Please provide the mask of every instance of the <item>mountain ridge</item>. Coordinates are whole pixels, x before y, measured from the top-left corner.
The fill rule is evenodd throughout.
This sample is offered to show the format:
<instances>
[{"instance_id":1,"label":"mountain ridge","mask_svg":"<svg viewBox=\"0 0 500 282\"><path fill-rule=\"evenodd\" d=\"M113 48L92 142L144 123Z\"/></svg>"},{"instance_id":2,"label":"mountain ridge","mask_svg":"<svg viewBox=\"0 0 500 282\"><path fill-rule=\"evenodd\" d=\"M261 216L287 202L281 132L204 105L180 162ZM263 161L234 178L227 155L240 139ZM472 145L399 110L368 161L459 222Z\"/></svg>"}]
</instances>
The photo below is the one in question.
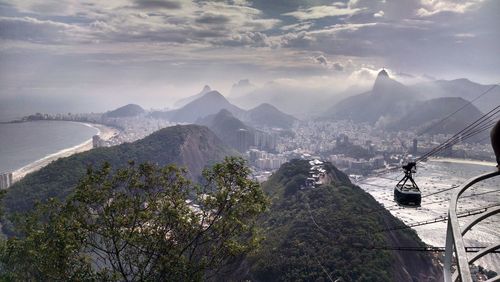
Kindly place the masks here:
<instances>
[{"instance_id":1,"label":"mountain ridge","mask_svg":"<svg viewBox=\"0 0 500 282\"><path fill-rule=\"evenodd\" d=\"M142 107L136 104L128 104L124 106L123 106L111 111L109 111L103 114L104 117L111 118L133 117L140 115L146 112Z\"/></svg>"},{"instance_id":2,"label":"mountain ridge","mask_svg":"<svg viewBox=\"0 0 500 282\"><path fill-rule=\"evenodd\" d=\"M51 197L63 199L72 192L79 179L84 175L89 165L100 166L105 162L109 162L114 169L125 166L131 161L138 163L145 162L151 162L160 165L174 164L187 167L189 176L195 181L199 178L204 167L218 161L222 160L225 156L236 155L237 153L223 145L219 138L205 126L193 125L180 125L162 129L140 140L111 147L103 147L80 153L64 158L60 158L39 170L28 175L20 181L11 186L7 192L4 203L7 213L30 211L36 201L44 201Z\"/></svg>"}]
</instances>

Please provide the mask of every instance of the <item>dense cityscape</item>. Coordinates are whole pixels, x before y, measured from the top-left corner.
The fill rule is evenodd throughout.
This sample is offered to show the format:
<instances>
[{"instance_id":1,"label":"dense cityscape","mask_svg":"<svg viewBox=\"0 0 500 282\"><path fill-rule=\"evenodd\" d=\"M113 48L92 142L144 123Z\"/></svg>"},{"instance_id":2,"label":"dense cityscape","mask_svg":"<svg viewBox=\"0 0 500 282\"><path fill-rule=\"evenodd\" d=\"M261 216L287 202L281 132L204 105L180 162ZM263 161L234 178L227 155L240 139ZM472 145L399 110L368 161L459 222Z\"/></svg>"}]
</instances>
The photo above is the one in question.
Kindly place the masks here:
<instances>
[{"instance_id":1,"label":"dense cityscape","mask_svg":"<svg viewBox=\"0 0 500 282\"><path fill-rule=\"evenodd\" d=\"M382 169L397 167L410 160L429 151L452 136L452 134L430 134L418 135L416 131L387 131L367 123L358 123L351 121L324 121L311 119L306 121L296 121L290 129L263 127L253 132L242 129L235 133L238 141L237 148L248 161L254 172L254 177L260 181L264 181L283 164L290 160L297 158L310 159L320 159L329 161L345 172L354 177L361 175L367 175ZM98 135L93 137L93 147L107 147L138 140L162 128L179 124L162 119L156 119L145 114L133 117L110 118L102 114L68 114L55 115L43 114L38 114L25 117L22 121L45 120L58 120L97 123L118 129L120 133L107 140L101 140ZM486 142L460 142L441 153L441 157L453 157L485 161L494 161L491 145Z\"/></svg>"}]
</instances>

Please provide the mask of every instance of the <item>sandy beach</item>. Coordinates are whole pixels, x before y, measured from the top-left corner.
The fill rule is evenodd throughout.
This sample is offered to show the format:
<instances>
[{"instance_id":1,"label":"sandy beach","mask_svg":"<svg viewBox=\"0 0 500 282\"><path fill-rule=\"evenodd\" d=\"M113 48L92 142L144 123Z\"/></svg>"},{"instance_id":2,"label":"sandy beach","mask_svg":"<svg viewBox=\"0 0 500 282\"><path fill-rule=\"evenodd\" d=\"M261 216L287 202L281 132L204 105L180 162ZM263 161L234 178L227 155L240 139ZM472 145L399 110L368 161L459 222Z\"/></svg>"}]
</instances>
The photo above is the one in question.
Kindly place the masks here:
<instances>
[{"instance_id":1,"label":"sandy beach","mask_svg":"<svg viewBox=\"0 0 500 282\"><path fill-rule=\"evenodd\" d=\"M92 149L92 139L89 139L84 142L76 146L69 148L64 149L53 154L46 156L45 157L27 165L13 172L13 180L14 182L18 181L30 173L38 170L49 164L54 161L60 158L67 157L77 153L84 152ZM98 134L102 140L108 140L120 132L118 129L103 125L99 124L81 123L87 126L97 129L98 131L97 136Z\"/></svg>"},{"instance_id":2,"label":"sandy beach","mask_svg":"<svg viewBox=\"0 0 500 282\"><path fill-rule=\"evenodd\" d=\"M432 162L445 162L454 163L471 164L487 166L496 166L497 164L493 162L483 161L468 159L448 158L429 158L428 160Z\"/></svg>"}]
</instances>

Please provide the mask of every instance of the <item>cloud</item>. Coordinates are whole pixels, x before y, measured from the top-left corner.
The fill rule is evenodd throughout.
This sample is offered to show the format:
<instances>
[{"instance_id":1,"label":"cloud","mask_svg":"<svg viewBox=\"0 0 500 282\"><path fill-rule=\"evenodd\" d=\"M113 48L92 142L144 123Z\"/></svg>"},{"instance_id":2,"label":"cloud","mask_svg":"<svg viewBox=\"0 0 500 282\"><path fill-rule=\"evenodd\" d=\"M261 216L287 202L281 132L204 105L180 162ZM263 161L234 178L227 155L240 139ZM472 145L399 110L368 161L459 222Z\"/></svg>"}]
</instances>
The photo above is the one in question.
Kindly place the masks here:
<instances>
[{"instance_id":1,"label":"cloud","mask_svg":"<svg viewBox=\"0 0 500 282\"><path fill-rule=\"evenodd\" d=\"M286 16L291 16L296 18L300 20L306 20L319 19L327 17L344 16L350 16L358 13L362 11L362 9L356 8L343 8L336 5L330 6L316 6L306 9L300 9L296 11L282 14Z\"/></svg>"},{"instance_id":2,"label":"cloud","mask_svg":"<svg viewBox=\"0 0 500 282\"><path fill-rule=\"evenodd\" d=\"M260 32L247 32L245 33L234 34L230 39L224 40L219 44L227 46L239 46L260 47L272 47L273 45L272 41L264 34Z\"/></svg>"},{"instance_id":3,"label":"cloud","mask_svg":"<svg viewBox=\"0 0 500 282\"><path fill-rule=\"evenodd\" d=\"M300 31L307 30L314 26L315 25L311 22L301 22L299 23L298 23L287 25L280 27L281 30L288 31L293 31L297 32Z\"/></svg>"},{"instance_id":4,"label":"cloud","mask_svg":"<svg viewBox=\"0 0 500 282\"><path fill-rule=\"evenodd\" d=\"M448 0L421 0L422 8L418 9L417 14L418 16L425 17L432 16L440 13L447 12L455 13L459 14L463 14L468 11L479 7L484 0L469 0L460 2Z\"/></svg>"},{"instance_id":5,"label":"cloud","mask_svg":"<svg viewBox=\"0 0 500 282\"><path fill-rule=\"evenodd\" d=\"M80 41L81 42L88 41L90 38L89 34L83 29L78 26L47 20L40 20L30 17L0 17L0 39L22 40L30 42L45 43L57 44Z\"/></svg>"},{"instance_id":6,"label":"cloud","mask_svg":"<svg viewBox=\"0 0 500 282\"><path fill-rule=\"evenodd\" d=\"M134 0L134 4L133 7L139 9L152 9L150 10L159 9L181 9L182 7L181 3L179 1L165 0Z\"/></svg>"},{"instance_id":7,"label":"cloud","mask_svg":"<svg viewBox=\"0 0 500 282\"><path fill-rule=\"evenodd\" d=\"M343 72L345 68L343 64L339 62L330 62L324 55L320 55L313 58L315 62L323 66L328 69L330 69L341 72L342 70Z\"/></svg>"},{"instance_id":8,"label":"cloud","mask_svg":"<svg viewBox=\"0 0 500 282\"><path fill-rule=\"evenodd\" d=\"M381 10L379 11L373 15L375 18L380 18L384 17L384 11Z\"/></svg>"},{"instance_id":9,"label":"cloud","mask_svg":"<svg viewBox=\"0 0 500 282\"><path fill-rule=\"evenodd\" d=\"M204 13L203 15L195 20L197 23L208 24L224 24L229 22L230 20L230 18L224 15L221 15L209 13Z\"/></svg>"}]
</instances>

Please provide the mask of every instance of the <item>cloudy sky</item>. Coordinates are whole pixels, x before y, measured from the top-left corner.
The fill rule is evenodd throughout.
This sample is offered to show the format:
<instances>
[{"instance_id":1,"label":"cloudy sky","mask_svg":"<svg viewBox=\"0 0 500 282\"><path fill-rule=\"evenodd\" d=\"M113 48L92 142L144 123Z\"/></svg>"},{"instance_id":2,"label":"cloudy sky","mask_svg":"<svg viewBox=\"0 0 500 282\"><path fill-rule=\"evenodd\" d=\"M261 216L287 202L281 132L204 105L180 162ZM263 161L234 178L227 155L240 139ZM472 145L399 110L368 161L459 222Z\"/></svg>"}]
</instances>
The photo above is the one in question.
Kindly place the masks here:
<instances>
[{"instance_id":1,"label":"cloudy sky","mask_svg":"<svg viewBox=\"0 0 500 282\"><path fill-rule=\"evenodd\" d=\"M248 79L258 85L273 81L308 87L332 88L332 93L371 79L378 69L385 67L397 77L415 79L430 77L449 79L464 77L483 83L497 83L500 79L500 0L354 0L346 1L306 0L233 0L222 1L151 0L0 0L0 99L26 99L32 101L78 101L82 105L92 105L96 110L126 102L138 102L147 107L160 108L176 98L196 93L206 83L227 95L232 84L241 79ZM97 100L101 108L94 106Z\"/></svg>"}]
</instances>

